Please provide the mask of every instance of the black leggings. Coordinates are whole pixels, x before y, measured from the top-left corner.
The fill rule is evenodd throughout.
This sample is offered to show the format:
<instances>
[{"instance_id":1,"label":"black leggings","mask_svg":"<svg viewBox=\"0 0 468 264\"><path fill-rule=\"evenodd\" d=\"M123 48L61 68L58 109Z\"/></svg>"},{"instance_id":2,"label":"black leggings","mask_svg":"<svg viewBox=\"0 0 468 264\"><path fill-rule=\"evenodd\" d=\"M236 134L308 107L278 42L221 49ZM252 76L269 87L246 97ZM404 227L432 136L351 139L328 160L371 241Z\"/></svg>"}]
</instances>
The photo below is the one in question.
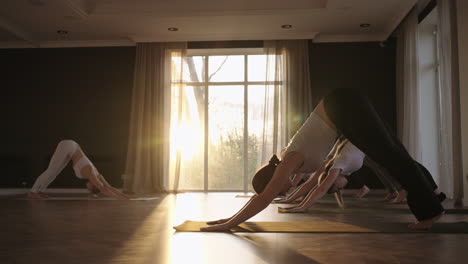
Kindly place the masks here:
<instances>
[{"instance_id":1,"label":"black leggings","mask_svg":"<svg viewBox=\"0 0 468 264\"><path fill-rule=\"evenodd\" d=\"M404 189L408 192L407 202L412 212L418 220L423 220L431 218L443 212L443 208L433 191L437 187L432 177L427 169L412 158L392 131L387 127L385 123L380 117L368 99L357 91L349 89L337 89L330 93L323 99L325 110L328 116L335 125L339 133L345 136L352 143L377 163L388 170L400 183Z\"/></svg>"}]
</instances>

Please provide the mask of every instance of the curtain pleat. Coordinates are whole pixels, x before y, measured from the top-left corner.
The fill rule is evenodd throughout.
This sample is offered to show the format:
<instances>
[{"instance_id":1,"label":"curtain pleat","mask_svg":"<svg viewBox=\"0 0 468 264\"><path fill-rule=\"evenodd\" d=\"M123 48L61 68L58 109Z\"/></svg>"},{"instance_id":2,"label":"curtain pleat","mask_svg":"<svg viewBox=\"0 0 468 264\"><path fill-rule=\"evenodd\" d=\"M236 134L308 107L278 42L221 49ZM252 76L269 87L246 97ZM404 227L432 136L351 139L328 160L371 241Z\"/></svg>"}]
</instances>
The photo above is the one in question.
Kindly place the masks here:
<instances>
[{"instance_id":1,"label":"curtain pleat","mask_svg":"<svg viewBox=\"0 0 468 264\"><path fill-rule=\"evenodd\" d=\"M439 24L439 32L440 38L439 45L440 67L440 85L439 89L440 121L441 119L440 130L441 135L440 144L440 151L441 161L440 165L442 177L439 184L441 189L445 191L449 197L453 197L456 201L462 199L463 195L463 181L461 167L461 154L460 115L458 72L459 72L457 59L458 55L457 48L455 1L451 0L438 0L437 4Z\"/></svg>"},{"instance_id":2,"label":"curtain pleat","mask_svg":"<svg viewBox=\"0 0 468 264\"><path fill-rule=\"evenodd\" d=\"M419 114L420 102L419 87L418 83L419 77L417 46L417 28L418 24L417 11L414 7L413 9L399 26L397 33L398 36L397 41L396 76L397 110L397 132L403 144L407 149L411 156L416 160L421 161L422 155L421 151L420 130Z\"/></svg>"}]
</instances>

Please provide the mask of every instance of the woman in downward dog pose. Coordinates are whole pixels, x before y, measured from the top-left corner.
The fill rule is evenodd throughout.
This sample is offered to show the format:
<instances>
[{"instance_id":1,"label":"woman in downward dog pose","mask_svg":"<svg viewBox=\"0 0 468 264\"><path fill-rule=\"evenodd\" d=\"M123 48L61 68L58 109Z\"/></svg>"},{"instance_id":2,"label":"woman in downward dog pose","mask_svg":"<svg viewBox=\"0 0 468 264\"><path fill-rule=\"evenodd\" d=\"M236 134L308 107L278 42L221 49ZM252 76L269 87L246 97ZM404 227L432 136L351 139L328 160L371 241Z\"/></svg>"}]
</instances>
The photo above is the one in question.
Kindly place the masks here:
<instances>
[{"instance_id":1,"label":"woman in downward dog pose","mask_svg":"<svg viewBox=\"0 0 468 264\"><path fill-rule=\"evenodd\" d=\"M45 190L65 167L69 163L70 159L73 163L73 168L75 173L78 178L87 180L86 185L87 189L92 193L96 194L100 192L106 195L119 199L130 199L131 197L121 192L110 185L94 166L84 153L78 144L72 140L62 140L59 143L51 159L47 169L39 176L28 194L28 198L35 199L48 198L49 196L44 193Z\"/></svg>"},{"instance_id":2,"label":"woman in downward dog pose","mask_svg":"<svg viewBox=\"0 0 468 264\"><path fill-rule=\"evenodd\" d=\"M291 186L290 177L296 173L317 171L335 143L335 138L340 134L369 157L391 173L408 193L407 202L410 209L417 219L416 223L410 224L409 227L413 229L427 229L443 215L444 209L434 191L438 187L433 185L433 179L429 172L412 158L392 131L388 129L368 99L355 90L347 89L337 89L324 97L292 139L282 154L282 161L278 164L269 164L259 170L254 177L252 183L257 194L252 197L243 208L232 217L209 222L207 227L203 227L201 231L225 231L245 221L258 213L268 206L279 194L288 190ZM339 178L327 176L315 191L317 197L331 188L335 190L343 188L346 182Z\"/></svg>"},{"instance_id":3,"label":"woman in downward dog pose","mask_svg":"<svg viewBox=\"0 0 468 264\"><path fill-rule=\"evenodd\" d=\"M341 208L344 208L344 202L341 194L341 190L348 182L346 178L345 178L361 168L365 162L367 160L367 166L369 166L370 159L365 158L365 154L358 149L346 139L340 138L326 160L321 168L310 178L292 192L285 198L273 200L274 203L290 203L307 194L300 204L289 208L279 208L279 211L284 213L289 212L302 212L314 204L319 199L323 196L324 192L319 190L317 196L314 192L328 176L335 179L335 183L330 189L326 190L329 193L334 193L337 201ZM445 194L438 192L434 190L438 198L442 202L445 198ZM341 182L343 186L336 188L338 182ZM392 177L388 174L383 177ZM373 170L377 173L376 168ZM381 179L383 178L376 175Z\"/></svg>"},{"instance_id":4,"label":"woman in downward dog pose","mask_svg":"<svg viewBox=\"0 0 468 264\"><path fill-rule=\"evenodd\" d=\"M392 176L377 164L367 157L365 157L362 163L362 166L370 168L383 184L386 188L388 192L384 200L394 204L406 199L406 195L403 196L398 183ZM300 184L293 184L292 191L288 192L287 197L276 199L272 203L292 203L311 191L318 183L319 176L320 172L313 172L310 177L299 175L300 180L296 178L296 182L300 182ZM348 166L352 166L353 170L346 169L346 166L342 171L344 176L350 176L354 171L358 170L361 165L361 158L364 154L353 145L343 149L343 151L339 154L340 158L336 157L334 163L336 163L337 158L342 167L351 162ZM354 175L354 179L361 188L352 196L356 198L363 198L370 190L365 184L361 176L359 175ZM334 150L331 151L328 158L324 161L323 168L325 167L327 162L337 154L332 152L336 149L334 146ZM340 191L334 193L338 203L342 207L341 203L342 199ZM337 141L336 146L341 141ZM300 185L297 188L296 185Z\"/></svg>"}]
</instances>

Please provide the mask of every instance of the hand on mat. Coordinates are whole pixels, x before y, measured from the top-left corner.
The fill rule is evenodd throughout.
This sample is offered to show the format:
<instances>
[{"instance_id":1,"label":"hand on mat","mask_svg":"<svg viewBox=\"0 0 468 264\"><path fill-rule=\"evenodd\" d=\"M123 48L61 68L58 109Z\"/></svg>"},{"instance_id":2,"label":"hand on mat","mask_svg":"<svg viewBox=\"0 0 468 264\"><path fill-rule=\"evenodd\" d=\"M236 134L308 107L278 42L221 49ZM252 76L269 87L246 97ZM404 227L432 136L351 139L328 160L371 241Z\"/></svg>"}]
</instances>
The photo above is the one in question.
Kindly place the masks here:
<instances>
[{"instance_id":1,"label":"hand on mat","mask_svg":"<svg viewBox=\"0 0 468 264\"><path fill-rule=\"evenodd\" d=\"M221 219L213 221L208 221L207 223L208 225L212 225L223 224L230 220L230 218L225 218L227 219Z\"/></svg>"},{"instance_id":2,"label":"hand on mat","mask_svg":"<svg viewBox=\"0 0 468 264\"><path fill-rule=\"evenodd\" d=\"M229 232L231 227L231 226L224 223L223 224L219 224L203 227L200 228L200 231L205 232Z\"/></svg>"},{"instance_id":3,"label":"hand on mat","mask_svg":"<svg viewBox=\"0 0 468 264\"><path fill-rule=\"evenodd\" d=\"M278 210L281 213L290 213L301 212L305 212L306 210L304 208L300 207L289 207L285 208L283 207L279 207Z\"/></svg>"}]
</instances>

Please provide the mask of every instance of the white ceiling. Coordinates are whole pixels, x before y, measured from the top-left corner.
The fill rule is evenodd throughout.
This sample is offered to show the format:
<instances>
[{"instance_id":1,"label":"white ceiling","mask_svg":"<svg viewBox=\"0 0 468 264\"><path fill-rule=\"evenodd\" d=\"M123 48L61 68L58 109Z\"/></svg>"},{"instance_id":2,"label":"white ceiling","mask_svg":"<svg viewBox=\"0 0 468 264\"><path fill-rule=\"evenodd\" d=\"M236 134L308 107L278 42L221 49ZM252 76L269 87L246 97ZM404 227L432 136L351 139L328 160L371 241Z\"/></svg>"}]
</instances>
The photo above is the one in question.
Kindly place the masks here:
<instances>
[{"instance_id":1,"label":"white ceiling","mask_svg":"<svg viewBox=\"0 0 468 264\"><path fill-rule=\"evenodd\" d=\"M198 41L231 40L302 39L313 39L318 42L377 41L382 41L386 39L418 0L238 0L2 0L0 4L0 48L19 47L64 47L87 46L122 46L133 45L138 42ZM67 35L56 34L58 30L68 31ZM363 23L372 24L367 29L359 26ZM280 28L284 24L289 24L293 27L289 29ZM168 31L169 26L180 29L174 32Z\"/></svg>"}]
</instances>

